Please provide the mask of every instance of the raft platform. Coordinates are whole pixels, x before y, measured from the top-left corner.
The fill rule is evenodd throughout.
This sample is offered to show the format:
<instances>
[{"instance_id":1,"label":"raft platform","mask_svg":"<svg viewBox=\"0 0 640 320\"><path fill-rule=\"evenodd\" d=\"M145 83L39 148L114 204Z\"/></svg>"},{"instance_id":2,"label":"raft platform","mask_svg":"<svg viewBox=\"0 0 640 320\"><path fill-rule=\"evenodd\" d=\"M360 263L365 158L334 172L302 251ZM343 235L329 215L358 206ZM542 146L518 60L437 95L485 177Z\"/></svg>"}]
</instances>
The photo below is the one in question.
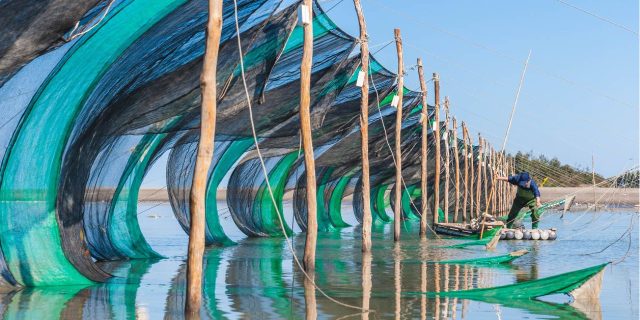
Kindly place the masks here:
<instances>
[{"instance_id":1,"label":"raft platform","mask_svg":"<svg viewBox=\"0 0 640 320\"><path fill-rule=\"evenodd\" d=\"M550 240L557 240L557 228L552 228L550 229L505 229L501 230L500 236L500 240L532 240L534 241L539 240L543 241Z\"/></svg>"}]
</instances>

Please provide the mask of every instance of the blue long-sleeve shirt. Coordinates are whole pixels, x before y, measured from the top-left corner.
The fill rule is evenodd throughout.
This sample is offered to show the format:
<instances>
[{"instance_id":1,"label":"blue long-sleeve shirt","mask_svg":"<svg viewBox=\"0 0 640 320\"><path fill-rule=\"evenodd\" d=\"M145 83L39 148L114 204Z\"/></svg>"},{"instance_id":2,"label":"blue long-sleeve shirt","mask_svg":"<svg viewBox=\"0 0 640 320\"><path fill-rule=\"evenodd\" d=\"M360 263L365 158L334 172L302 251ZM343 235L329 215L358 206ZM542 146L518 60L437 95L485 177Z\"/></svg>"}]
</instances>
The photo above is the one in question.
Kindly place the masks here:
<instances>
[{"instance_id":1,"label":"blue long-sleeve shirt","mask_svg":"<svg viewBox=\"0 0 640 320\"><path fill-rule=\"evenodd\" d=\"M519 187L533 191L535 197L540 197L540 192L536 183L530 176L527 172L521 172L523 173L513 175L508 177L508 182ZM532 181L527 189L526 184L528 181Z\"/></svg>"}]
</instances>

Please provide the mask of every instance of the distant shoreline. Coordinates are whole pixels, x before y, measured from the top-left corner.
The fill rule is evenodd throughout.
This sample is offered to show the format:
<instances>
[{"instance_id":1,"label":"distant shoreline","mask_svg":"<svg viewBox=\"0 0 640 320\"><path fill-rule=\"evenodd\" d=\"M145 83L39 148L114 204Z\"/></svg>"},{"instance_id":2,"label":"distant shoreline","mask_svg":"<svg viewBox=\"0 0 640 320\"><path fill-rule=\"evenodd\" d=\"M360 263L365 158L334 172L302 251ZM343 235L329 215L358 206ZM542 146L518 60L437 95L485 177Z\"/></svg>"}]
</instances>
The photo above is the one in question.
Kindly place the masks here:
<instances>
[{"instance_id":1,"label":"distant shoreline","mask_svg":"<svg viewBox=\"0 0 640 320\"><path fill-rule=\"evenodd\" d=\"M625 206L640 206L640 189L634 188L595 188L595 197L597 203L618 205ZM542 202L550 201L559 199L571 194L576 194L574 202L578 206L582 204L594 204L594 188L590 187L544 187L540 189L542 197L541 198ZM168 195L165 189L159 191L156 189L142 189L139 194L139 198L141 202L168 202ZM219 190L217 196L218 200L226 200L226 190ZM290 200L292 196L292 191L285 194L284 200Z\"/></svg>"}]
</instances>

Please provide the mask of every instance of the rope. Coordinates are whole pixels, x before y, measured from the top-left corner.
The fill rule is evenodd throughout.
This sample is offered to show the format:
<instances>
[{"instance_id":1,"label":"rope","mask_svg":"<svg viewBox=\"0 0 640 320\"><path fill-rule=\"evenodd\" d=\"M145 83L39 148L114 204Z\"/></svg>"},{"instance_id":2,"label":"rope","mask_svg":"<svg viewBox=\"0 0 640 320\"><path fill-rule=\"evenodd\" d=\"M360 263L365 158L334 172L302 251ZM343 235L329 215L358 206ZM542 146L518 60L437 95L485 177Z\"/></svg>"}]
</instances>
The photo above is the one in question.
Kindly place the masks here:
<instances>
[{"instance_id":1,"label":"rope","mask_svg":"<svg viewBox=\"0 0 640 320\"><path fill-rule=\"evenodd\" d=\"M582 8L576 6L572 4L562 0L555 0L560 3L561 3L566 6L577 10L582 12L593 17L617 27L621 29L636 35L637 36L639 35L636 31L629 28L623 25L609 19L594 13Z\"/></svg>"},{"instance_id":2,"label":"rope","mask_svg":"<svg viewBox=\"0 0 640 320\"><path fill-rule=\"evenodd\" d=\"M67 37L63 37L64 42L69 42L89 32L104 20L104 19L110 10L115 0L110 0L110 1L107 6L99 20L91 26L83 31L76 34L72 34L78 29L80 21L77 21L74 27L70 32L69 36Z\"/></svg>"},{"instance_id":3,"label":"rope","mask_svg":"<svg viewBox=\"0 0 640 320\"><path fill-rule=\"evenodd\" d=\"M279 224L291 254L296 264L305 277L314 287L319 292L327 299L339 305L349 308L360 310L364 312L376 312L373 310L367 310L357 306L344 303L333 298L327 294L318 286L316 284L313 278L305 271L296 254L291 241L286 232L279 208L276 202L275 198L269 179L265 163L258 142L253 115L252 105L247 84L243 58L244 54L242 49L239 22L238 19L237 0L234 0L234 14L236 30L236 35L240 60L241 75L242 77L245 94L248 106L251 126L253 138L257 153L270 197L278 218Z\"/></svg>"},{"instance_id":4,"label":"rope","mask_svg":"<svg viewBox=\"0 0 640 320\"><path fill-rule=\"evenodd\" d=\"M502 148L499 154L504 154L505 149L513 119L516 109L520 93L524 82L525 76L531 55L531 49L525 62L519 85L516 94L515 100L512 109L507 129L504 138ZM485 212L486 212L490 206L493 200L493 196L495 189L495 185L496 179L491 179L491 190L488 199L486 197ZM486 187L485 190L486 193Z\"/></svg>"},{"instance_id":5,"label":"rope","mask_svg":"<svg viewBox=\"0 0 640 320\"><path fill-rule=\"evenodd\" d=\"M479 48L499 57L506 58L510 61L520 63L520 59L512 57L512 56L499 50L482 44L450 31L434 25L430 25L427 20L420 18L411 15L397 10L387 5L379 0L374 0L373 3L375 3L386 10L403 16L409 19L417 25L421 27L427 26L432 29L475 47ZM581 89L594 95L600 96L619 104L631 108L638 108L632 104L618 99L605 93L600 92L596 89L586 86L542 68L531 66L540 73L546 76L560 80L574 87Z\"/></svg>"}]
</instances>

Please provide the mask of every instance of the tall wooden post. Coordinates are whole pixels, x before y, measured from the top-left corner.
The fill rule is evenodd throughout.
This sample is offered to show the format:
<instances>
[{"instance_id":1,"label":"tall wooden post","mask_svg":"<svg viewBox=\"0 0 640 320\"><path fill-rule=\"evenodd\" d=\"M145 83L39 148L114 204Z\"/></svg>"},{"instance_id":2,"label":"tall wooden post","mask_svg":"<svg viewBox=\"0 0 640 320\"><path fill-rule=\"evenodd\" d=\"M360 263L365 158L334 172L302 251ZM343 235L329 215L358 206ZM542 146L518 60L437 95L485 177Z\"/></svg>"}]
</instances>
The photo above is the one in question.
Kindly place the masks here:
<instances>
[{"instance_id":1,"label":"tall wooden post","mask_svg":"<svg viewBox=\"0 0 640 320\"><path fill-rule=\"evenodd\" d=\"M443 133L445 160L445 164L444 168L445 170L444 193L444 222L449 222L449 204L450 182L450 157L449 134L449 100L448 96L445 96L444 111L445 111L444 134Z\"/></svg>"},{"instance_id":2,"label":"tall wooden post","mask_svg":"<svg viewBox=\"0 0 640 320\"><path fill-rule=\"evenodd\" d=\"M462 137L463 143L463 159L464 163L463 184L463 200L462 219L463 223L467 221L466 216L467 218L467 210L468 206L467 206L469 187L468 189L469 178L468 143L467 144L468 136L465 122L463 121L461 125L462 129L463 139Z\"/></svg>"},{"instance_id":3,"label":"tall wooden post","mask_svg":"<svg viewBox=\"0 0 640 320\"><path fill-rule=\"evenodd\" d=\"M497 158L498 156L496 151L492 147L492 164L493 162L492 169L492 175L491 179L492 183L492 189L497 184L497 180L493 180L497 172ZM498 205L498 197L497 193L495 193L493 198L493 202L491 202L495 205L493 207L493 212L497 212L498 208L497 203Z\"/></svg>"},{"instance_id":4,"label":"tall wooden post","mask_svg":"<svg viewBox=\"0 0 640 320\"><path fill-rule=\"evenodd\" d=\"M483 152L482 137L478 132L478 148L479 146L478 153L477 161L476 184L476 215L475 213L476 219L480 217L481 198L482 166L482 158Z\"/></svg>"},{"instance_id":5,"label":"tall wooden post","mask_svg":"<svg viewBox=\"0 0 640 320\"><path fill-rule=\"evenodd\" d=\"M489 200L490 196L488 193L488 175L487 177L489 163L488 162L489 153L488 150L490 150L488 146L488 142L484 138L483 141L483 148L484 150L482 164L483 171L482 169L483 177L483 190L485 207L483 212L487 212L489 210L488 205L489 207L490 198Z\"/></svg>"},{"instance_id":6,"label":"tall wooden post","mask_svg":"<svg viewBox=\"0 0 640 320\"><path fill-rule=\"evenodd\" d=\"M205 216L206 184L214 150L214 144L217 102L216 79L218 54L221 34L222 20L222 0L209 0L207 31L205 53L200 81L202 99L200 135L190 197L190 224L188 248L187 275L187 284L185 314L185 318L193 318L198 316L202 299L202 275L205 235Z\"/></svg>"},{"instance_id":7,"label":"tall wooden post","mask_svg":"<svg viewBox=\"0 0 640 320\"><path fill-rule=\"evenodd\" d=\"M475 174L475 166L474 164L476 160L474 149L472 141L472 138L467 130L468 143L470 147L470 157L469 154L467 156L470 161L470 179L469 183L470 191L470 202L469 200L470 206L469 217L470 221L473 217L475 210Z\"/></svg>"},{"instance_id":8,"label":"tall wooden post","mask_svg":"<svg viewBox=\"0 0 640 320\"><path fill-rule=\"evenodd\" d=\"M592 178L593 192L594 210L597 209L596 187L595 174L595 161L593 153L592 156Z\"/></svg>"},{"instance_id":9,"label":"tall wooden post","mask_svg":"<svg viewBox=\"0 0 640 320\"><path fill-rule=\"evenodd\" d=\"M364 79L361 89L361 114L360 119L361 141L362 171L362 198L363 203L362 242L362 252L369 252L371 249L371 232L372 216L370 203L370 183L369 160L368 156L369 152L368 139L368 112L369 104L368 100L369 90L368 78L369 68L369 60L368 39L365 21L361 5L360 0L354 0L354 4L358 19L360 30L361 62L361 73Z\"/></svg>"},{"instance_id":10,"label":"tall wooden post","mask_svg":"<svg viewBox=\"0 0 640 320\"><path fill-rule=\"evenodd\" d=\"M453 134L453 142L454 164L455 176L454 180L455 186L455 199L454 214L453 221L458 223L458 217L460 201L460 189L459 185L460 181L460 173L459 152L458 147L457 124L456 119L457 118L453 117L453 124L452 122L453 128L452 132Z\"/></svg>"},{"instance_id":11,"label":"tall wooden post","mask_svg":"<svg viewBox=\"0 0 640 320\"><path fill-rule=\"evenodd\" d=\"M421 146L422 155L421 160L421 198L422 202L420 224L419 234L422 238L426 238L428 202L427 184L428 176L428 164L427 160L428 150L428 125L429 119L428 115L427 92L426 82L424 78L424 73L422 61L419 57L417 60L419 80L422 93L422 106L421 123L422 127Z\"/></svg>"},{"instance_id":12,"label":"tall wooden post","mask_svg":"<svg viewBox=\"0 0 640 320\"><path fill-rule=\"evenodd\" d=\"M316 179L315 164L310 119L310 84L313 49L313 24L309 21L302 24L304 37L302 62L300 68L301 72L300 83L300 118L302 142L304 153L304 158L306 174L307 216L307 230L303 262L306 270L311 272L315 270L315 256L317 236ZM303 10L309 10L308 16L312 18L312 0L303 0Z\"/></svg>"},{"instance_id":13,"label":"tall wooden post","mask_svg":"<svg viewBox=\"0 0 640 320\"><path fill-rule=\"evenodd\" d=\"M403 57L402 44L400 29L394 29L394 33L397 51L398 67L398 76L397 89L398 101L396 107L395 147L396 169L394 218L394 241L400 241L401 219L402 172L401 136L402 122L403 93L404 81Z\"/></svg>"},{"instance_id":14,"label":"tall wooden post","mask_svg":"<svg viewBox=\"0 0 640 320\"><path fill-rule=\"evenodd\" d=\"M439 222L438 216L439 216L440 188L440 163L441 159L440 140L439 115L440 95L439 75L433 72L434 88L435 111L434 118L433 126L435 145L435 170L434 193L434 205L432 209L433 214L434 224Z\"/></svg>"}]
</instances>

